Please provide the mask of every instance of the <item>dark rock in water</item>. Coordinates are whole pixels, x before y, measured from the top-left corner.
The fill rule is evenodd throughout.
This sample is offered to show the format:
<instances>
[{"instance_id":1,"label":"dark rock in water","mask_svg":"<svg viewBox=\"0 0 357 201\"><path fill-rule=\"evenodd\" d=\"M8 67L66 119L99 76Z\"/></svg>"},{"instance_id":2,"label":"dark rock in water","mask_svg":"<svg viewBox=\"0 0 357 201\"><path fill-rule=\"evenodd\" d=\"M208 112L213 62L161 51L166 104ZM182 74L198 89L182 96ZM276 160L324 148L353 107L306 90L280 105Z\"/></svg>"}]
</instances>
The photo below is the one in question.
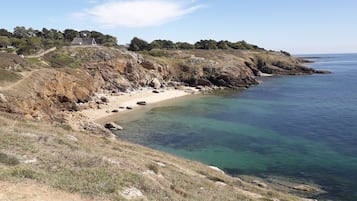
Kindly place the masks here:
<instances>
[{"instance_id":1,"label":"dark rock in water","mask_svg":"<svg viewBox=\"0 0 357 201\"><path fill-rule=\"evenodd\" d=\"M117 130L123 130L123 128L115 123L113 122L109 122L105 124L104 127L110 130L116 131Z\"/></svg>"},{"instance_id":2,"label":"dark rock in water","mask_svg":"<svg viewBox=\"0 0 357 201\"><path fill-rule=\"evenodd\" d=\"M134 109L132 107L128 106L125 108L129 110Z\"/></svg>"},{"instance_id":3,"label":"dark rock in water","mask_svg":"<svg viewBox=\"0 0 357 201\"><path fill-rule=\"evenodd\" d=\"M121 106L120 105L119 109L125 109L125 107Z\"/></svg>"},{"instance_id":4,"label":"dark rock in water","mask_svg":"<svg viewBox=\"0 0 357 201\"><path fill-rule=\"evenodd\" d=\"M100 100L104 103L109 103L109 99L108 98L103 96L103 97L100 98Z\"/></svg>"},{"instance_id":5,"label":"dark rock in water","mask_svg":"<svg viewBox=\"0 0 357 201\"><path fill-rule=\"evenodd\" d=\"M315 72L313 73L320 74L331 74L331 72L326 70L315 70Z\"/></svg>"},{"instance_id":6,"label":"dark rock in water","mask_svg":"<svg viewBox=\"0 0 357 201\"><path fill-rule=\"evenodd\" d=\"M146 101L138 101L137 104L140 105L146 105L147 104Z\"/></svg>"},{"instance_id":7,"label":"dark rock in water","mask_svg":"<svg viewBox=\"0 0 357 201\"><path fill-rule=\"evenodd\" d=\"M154 90L151 92L156 93L161 93L157 90Z\"/></svg>"},{"instance_id":8,"label":"dark rock in water","mask_svg":"<svg viewBox=\"0 0 357 201\"><path fill-rule=\"evenodd\" d=\"M111 111L114 113L116 113L120 111L116 109L115 109Z\"/></svg>"}]
</instances>

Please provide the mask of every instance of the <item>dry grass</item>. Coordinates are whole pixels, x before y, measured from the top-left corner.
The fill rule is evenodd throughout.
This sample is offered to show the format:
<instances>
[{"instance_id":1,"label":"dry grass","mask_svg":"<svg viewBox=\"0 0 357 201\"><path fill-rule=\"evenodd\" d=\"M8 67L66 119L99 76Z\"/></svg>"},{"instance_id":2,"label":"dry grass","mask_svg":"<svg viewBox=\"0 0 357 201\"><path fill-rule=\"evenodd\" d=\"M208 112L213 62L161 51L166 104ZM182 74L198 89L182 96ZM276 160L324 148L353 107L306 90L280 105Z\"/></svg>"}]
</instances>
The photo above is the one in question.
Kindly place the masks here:
<instances>
[{"instance_id":1,"label":"dry grass","mask_svg":"<svg viewBox=\"0 0 357 201\"><path fill-rule=\"evenodd\" d=\"M78 193L87 198L117 200L125 200L121 193L125 188L132 187L139 189L144 195L143 199L153 200L268 200L274 197L283 200L299 200L298 198L269 189L263 189L216 171L200 163L186 160L140 146L116 140L111 140L86 133L79 133L48 125L42 125L35 122L27 122L13 118L0 115L1 128L0 143L0 162L7 167L0 170L0 180L15 182L32 181L71 193ZM253 196L245 191L260 195L263 199ZM218 181L227 185L217 184Z\"/></svg>"}]
</instances>

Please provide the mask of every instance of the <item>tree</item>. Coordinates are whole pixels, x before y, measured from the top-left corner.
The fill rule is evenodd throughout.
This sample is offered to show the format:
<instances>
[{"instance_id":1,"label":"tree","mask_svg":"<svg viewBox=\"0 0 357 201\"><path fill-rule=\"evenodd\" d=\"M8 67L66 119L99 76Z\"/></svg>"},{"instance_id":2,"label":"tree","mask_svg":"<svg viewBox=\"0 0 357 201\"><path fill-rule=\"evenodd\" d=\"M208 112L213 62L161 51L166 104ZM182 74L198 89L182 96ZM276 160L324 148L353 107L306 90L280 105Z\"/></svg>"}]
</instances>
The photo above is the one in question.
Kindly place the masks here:
<instances>
[{"instance_id":1,"label":"tree","mask_svg":"<svg viewBox=\"0 0 357 201\"><path fill-rule=\"evenodd\" d=\"M10 39L6 36L0 36L0 47L1 47L5 48L11 44Z\"/></svg>"},{"instance_id":2,"label":"tree","mask_svg":"<svg viewBox=\"0 0 357 201\"><path fill-rule=\"evenodd\" d=\"M31 37L27 39L27 45L31 47L31 49L37 50L41 48L42 44L41 39L40 37Z\"/></svg>"},{"instance_id":3,"label":"tree","mask_svg":"<svg viewBox=\"0 0 357 201\"><path fill-rule=\"evenodd\" d=\"M194 49L195 47L194 45L186 42L177 42L175 45L177 49L184 49L182 50L189 49Z\"/></svg>"},{"instance_id":4,"label":"tree","mask_svg":"<svg viewBox=\"0 0 357 201\"><path fill-rule=\"evenodd\" d=\"M24 26L18 26L14 28L13 36L20 39L23 38L28 37L30 36L27 30Z\"/></svg>"},{"instance_id":5,"label":"tree","mask_svg":"<svg viewBox=\"0 0 357 201\"><path fill-rule=\"evenodd\" d=\"M149 43L144 40L140 39L141 38L134 37L131 41L131 42L128 49L132 51L143 51L145 50L150 51L152 48Z\"/></svg>"},{"instance_id":6,"label":"tree","mask_svg":"<svg viewBox=\"0 0 357 201\"><path fill-rule=\"evenodd\" d=\"M220 49L230 49L229 44L231 42L227 41L224 41L222 40L217 43L217 48Z\"/></svg>"},{"instance_id":7,"label":"tree","mask_svg":"<svg viewBox=\"0 0 357 201\"><path fill-rule=\"evenodd\" d=\"M0 36L5 36L10 38L11 36L12 38L12 33L10 32L5 29L0 29Z\"/></svg>"},{"instance_id":8,"label":"tree","mask_svg":"<svg viewBox=\"0 0 357 201\"><path fill-rule=\"evenodd\" d=\"M96 31L91 31L91 37L95 39L98 44L103 44L106 40L106 36L105 38L104 34L101 33Z\"/></svg>"},{"instance_id":9,"label":"tree","mask_svg":"<svg viewBox=\"0 0 357 201\"><path fill-rule=\"evenodd\" d=\"M79 32L75 30L71 29L68 29L64 30L64 39L67 41L71 41L69 42L73 41L74 38L79 37Z\"/></svg>"},{"instance_id":10,"label":"tree","mask_svg":"<svg viewBox=\"0 0 357 201\"><path fill-rule=\"evenodd\" d=\"M176 44L169 40L155 40L150 43L151 47L155 49L155 48L158 49L176 49Z\"/></svg>"},{"instance_id":11,"label":"tree","mask_svg":"<svg viewBox=\"0 0 357 201\"><path fill-rule=\"evenodd\" d=\"M111 46L112 47L117 46L117 38L113 36L109 35L105 35L104 38L104 40L103 45L107 46Z\"/></svg>"},{"instance_id":12,"label":"tree","mask_svg":"<svg viewBox=\"0 0 357 201\"><path fill-rule=\"evenodd\" d=\"M82 38L91 38L91 32L87 30L83 30L79 32L79 36Z\"/></svg>"},{"instance_id":13,"label":"tree","mask_svg":"<svg viewBox=\"0 0 357 201\"><path fill-rule=\"evenodd\" d=\"M217 49L217 42L214 40L200 40L200 41L195 43L195 48L198 49L205 49L209 50L213 49Z\"/></svg>"}]
</instances>

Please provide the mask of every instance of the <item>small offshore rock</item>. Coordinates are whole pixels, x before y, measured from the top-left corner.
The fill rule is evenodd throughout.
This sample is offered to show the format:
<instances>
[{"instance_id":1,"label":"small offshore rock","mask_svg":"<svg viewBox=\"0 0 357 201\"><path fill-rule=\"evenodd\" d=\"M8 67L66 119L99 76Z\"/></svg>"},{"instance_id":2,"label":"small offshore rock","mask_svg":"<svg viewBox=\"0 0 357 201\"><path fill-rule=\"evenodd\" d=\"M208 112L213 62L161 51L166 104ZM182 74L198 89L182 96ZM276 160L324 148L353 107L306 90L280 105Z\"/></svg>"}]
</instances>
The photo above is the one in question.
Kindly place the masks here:
<instances>
[{"instance_id":1,"label":"small offshore rock","mask_svg":"<svg viewBox=\"0 0 357 201\"><path fill-rule=\"evenodd\" d=\"M116 113L120 111L117 109L112 110L113 113Z\"/></svg>"},{"instance_id":2,"label":"small offshore rock","mask_svg":"<svg viewBox=\"0 0 357 201\"><path fill-rule=\"evenodd\" d=\"M113 122L109 122L105 124L104 127L110 130L116 131L117 130L123 130L123 127L120 126Z\"/></svg>"},{"instance_id":3,"label":"small offshore rock","mask_svg":"<svg viewBox=\"0 0 357 201\"><path fill-rule=\"evenodd\" d=\"M158 90L153 90L152 92L157 94L160 93Z\"/></svg>"},{"instance_id":4,"label":"small offshore rock","mask_svg":"<svg viewBox=\"0 0 357 201\"><path fill-rule=\"evenodd\" d=\"M133 107L127 106L126 109L131 110L133 109Z\"/></svg>"}]
</instances>

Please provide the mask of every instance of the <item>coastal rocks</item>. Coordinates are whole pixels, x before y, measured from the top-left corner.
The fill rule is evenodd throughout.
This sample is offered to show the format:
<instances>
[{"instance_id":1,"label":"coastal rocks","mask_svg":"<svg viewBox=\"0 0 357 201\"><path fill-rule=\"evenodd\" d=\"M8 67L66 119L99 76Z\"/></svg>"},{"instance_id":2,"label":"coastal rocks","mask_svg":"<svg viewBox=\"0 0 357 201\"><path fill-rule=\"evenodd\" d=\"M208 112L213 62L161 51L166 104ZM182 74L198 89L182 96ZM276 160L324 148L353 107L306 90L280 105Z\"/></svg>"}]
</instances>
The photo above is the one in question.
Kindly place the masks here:
<instances>
[{"instance_id":1,"label":"coastal rocks","mask_svg":"<svg viewBox=\"0 0 357 201\"><path fill-rule=\"evenodd\" d=\"M130 200L139 199L144 197L143 193L138 189L134 187L129 187L131 188L127 188L123 190L123 191L119 194L123 197L128 200Z\"/></svg>"},{"instance_id":2,"label":"coastal rocks","mask_svg":"<svg viewBox=\"0 0 357 201\"><path fill-rule=\"evenodd\" d=\"M6 103L7 101L5 97L1 92L0 94L0 102Z\"/></svg>"},{"instance_id":3,"label":"coastal rocks","mask_svg":"<svg viewBox=\"0 0 357 201\"><path fill-rule=\"evenodd\" d=\"M139 101L138 100L137 105L143 105L143 106L147 104L146 101Z\"/></svg>"},{"instance_id":4,"label":"coastal rocks","mask_svg":"<svg viewBox=\"0 0 357 201\"><path fill-rule=\"evenodd\" d=\"M152 92L157 94L160 93L158 90L153 90Z\"/></svg>"},{"instance_id":5,"label":"coastal rocks","mask_svg":"<svg viewBox=\"0 0 357 201\"><path fill-rule=\"evenodd\" d=\"M155 78L151 81L150 86L153 87L154 89L158 89L162 86L161 85L160 81L156 78Z\"/></svg>"},{"instance_id":6,"label":"coastal rocks","mask_svg":"<svg viewBox=\"0 0 357 201\"><path fill-rule=\"evenodd\" d=\"M119 130L123 130L123 127L120 126L113 122L109 122L105 124L104 123L104 127L110 130L115 131Z\"/></svg>"},{"instance_id":7,"label":"coastal rocks","mask_svg":"<svg viewBox=\"0 0 357 201\"><path fill-rule=\"evenodd\" d=\"M213 166L209 166L209 168L220 173L225 174L223 170L222 170L217 167Z\"/></svg>"},{"instance_id":8,"label":"coastal rocks","mask_svg":"<svg viewBox=\"0 0 357 201\"><path fill-rule=\"evenodd\" d=\"M254 180L252 181L251 182L251 183L259 187L263 188L267 188L268 186L268 185L258 180Z\"/></svg>"},{"instance_id":9,"label":"coastal rocks","mask_svg":"<svg viewBox=\"0 0 357 201\"><path fill-rule=\"evenodd\" d=\"M103 136L111 139L115 139L115 135L113 134L103 126L99 124L93 122L85 121L86 122L81 122L80 125L83 130L93 134L94 132L97 135Z\"/></svg>"},{"instance_id":10,"label":"coastal rocks","mask_svg":"<svg viewBox=\"0 0 357 201\"><path fill-rule=\"evenodd\" d=\"M103 96L103 97L100 98L100 100L104 103L109 103L109 99L108 98Z\"/></svg>"},{"instance_id":11,"label":"coastal rocks","mask_svg":"<svg viewBox=\"0 0 357 201\"><path fill-rule=\"evenodd\" d=\"M294 186L293 189L296 190L305 192L314 193L320 192L321 190L312 186L301 184L300 185Z\"/></svg>"}]
</instances>

